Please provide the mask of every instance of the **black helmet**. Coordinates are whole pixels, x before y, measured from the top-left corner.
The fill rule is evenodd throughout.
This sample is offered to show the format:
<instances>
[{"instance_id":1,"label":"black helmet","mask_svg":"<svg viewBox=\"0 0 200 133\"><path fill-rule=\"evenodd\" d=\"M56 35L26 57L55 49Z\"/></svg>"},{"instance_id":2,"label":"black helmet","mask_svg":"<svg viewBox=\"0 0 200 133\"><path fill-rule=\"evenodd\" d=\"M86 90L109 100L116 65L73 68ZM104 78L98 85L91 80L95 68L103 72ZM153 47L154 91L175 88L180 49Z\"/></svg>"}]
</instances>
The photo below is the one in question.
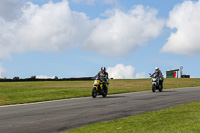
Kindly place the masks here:
<instances>
[{"instance_id":1,"label":"black helmet","mask_svg":"<svg viewBox=\"0 0 200 133\"><path fill-rule=\"evenodd\" d=\"M106 68L105 67L101 67L101 71L106 71Z\"/></svg>"}]
</instances>

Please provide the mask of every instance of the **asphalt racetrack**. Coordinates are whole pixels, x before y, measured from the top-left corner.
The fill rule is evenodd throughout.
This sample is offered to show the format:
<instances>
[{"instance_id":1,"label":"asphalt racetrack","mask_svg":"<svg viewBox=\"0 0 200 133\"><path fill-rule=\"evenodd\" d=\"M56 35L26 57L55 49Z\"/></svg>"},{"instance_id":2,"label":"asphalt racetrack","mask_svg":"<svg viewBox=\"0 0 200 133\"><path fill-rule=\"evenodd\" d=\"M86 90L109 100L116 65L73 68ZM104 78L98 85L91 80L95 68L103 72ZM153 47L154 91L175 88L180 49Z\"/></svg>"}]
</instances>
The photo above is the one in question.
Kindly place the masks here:
<instances>
[{"instance_id":1,"label":"asphalt racetrack","mask_svg":"<svg viewBox=\"0 0 200 133\"><path fill-rule=\"evenodd\" d=\"M49 102L45 102L29 104L18 105L4 106L0 106L0 133L45 133L58 132L80 127L86 125L97 122L100 122L130 116L142 113L147 112L164 109L173 106L177 105L184 104L196 101L200 101L200 87L192 87L190 88L164 89L163 92L158 92L154 93L150 91L139 92L122 94L109 95L105 98L102 98L102 96L98 96L97 98L88 97L84 98L77 98L65 100L61 100Z\"/></svg>"}]
</instances>

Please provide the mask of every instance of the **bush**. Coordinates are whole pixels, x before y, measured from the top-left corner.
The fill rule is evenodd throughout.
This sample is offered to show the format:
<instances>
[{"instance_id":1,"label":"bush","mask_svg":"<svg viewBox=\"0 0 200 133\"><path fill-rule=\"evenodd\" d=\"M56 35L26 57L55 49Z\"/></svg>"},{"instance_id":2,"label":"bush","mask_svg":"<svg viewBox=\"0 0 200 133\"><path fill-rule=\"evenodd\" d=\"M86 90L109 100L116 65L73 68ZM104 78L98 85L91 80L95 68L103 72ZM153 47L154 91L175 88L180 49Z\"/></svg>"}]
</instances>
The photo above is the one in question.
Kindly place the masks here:
<instances>
[{"instance_id":1,"label":"bush","mask_svg":"<svg viewBox=\"0 0 200 133\"><path fill-rule=\"evenodd\" d=\"M19 80L19 77L14 77L13 80Z\"/></svg>"}]
</instances>

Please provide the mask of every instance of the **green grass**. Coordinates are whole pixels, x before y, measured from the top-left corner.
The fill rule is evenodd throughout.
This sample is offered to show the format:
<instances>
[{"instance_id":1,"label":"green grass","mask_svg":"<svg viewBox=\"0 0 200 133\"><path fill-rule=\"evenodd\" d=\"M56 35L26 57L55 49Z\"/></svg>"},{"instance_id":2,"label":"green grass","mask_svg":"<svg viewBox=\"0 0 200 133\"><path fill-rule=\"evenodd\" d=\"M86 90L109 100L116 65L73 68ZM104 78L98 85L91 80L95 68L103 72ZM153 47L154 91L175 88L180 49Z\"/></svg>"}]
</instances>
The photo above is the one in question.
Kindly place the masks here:
<instances>
[{"instance_id":1,"label":"green grass","mask_svg":"<svg viewBox=\"0 0 200 133\"><path fill-rule=\"evenodd\" d=\"M19 104L35 102L54 100L71 98L78 97L82 97L91 96L91 93L93 81L44 81L42 82L0 82L0 106L3 105ZM110 80L109 90L108 92L109 94L124 93L130 92L147 91L151 90L151 79L129 79L125 80ZM191 87L196 86L200 86L200 79L165 79L164 84L164 89L169 88Z\"/></svg>"},{"instance_id":2,"label":"green grass","mask_svg":"<svg viewBox=\"0 0 200 133\"><path fill-rule=\"evenodd\" d=\"M125 118L118 119L106 122L104 122L93 124L86 126L73 130L65 132L66 133L119 133L199 133L200 131L200 102L194 102L194 103L176 106L164 110L141 114L138 115Z\"/></svg>"},{"instance_id":3,"label":"green grass","mask_svg":"<svg viewBox=\"0 0 200 133\"><path fill-rule=\"evenodd\" d=\"M80 128L70 132L85 133L108 133L112 132L117 133L165 133L196 133L200 132L200 102L184 105L174 107L164 110L152 112L121 119L114 120L114 121L99 123ZM4 105L19 104L36 102L54 100L71 98L76 97L82 97L91 96L92 84L94 83L91 81L45 81L41 82L0 82L0 105ZM109 90L109 94L124 93L130 92L147 91L151 91L151 79L128 79L126 80L110 80ZM200 79L164 79L164 89L172 88L191 87L200 86Z\"/></svg>"},{"instance_id":4,"label":"green grass","mask_svg":"<svg viewBox=\"0 0 200 133\"><path fill-rule=\"evenodd\" d=\"M61 82L57 81L59 82L1 82L0 85L0 105L4 105L17 104L34 102L45 101L53 100L70 98L75 97L81 97L88 96L89 94L89 87L91 86L91 82L78 81L68 82Z\"/></svg>"}]
</instances>

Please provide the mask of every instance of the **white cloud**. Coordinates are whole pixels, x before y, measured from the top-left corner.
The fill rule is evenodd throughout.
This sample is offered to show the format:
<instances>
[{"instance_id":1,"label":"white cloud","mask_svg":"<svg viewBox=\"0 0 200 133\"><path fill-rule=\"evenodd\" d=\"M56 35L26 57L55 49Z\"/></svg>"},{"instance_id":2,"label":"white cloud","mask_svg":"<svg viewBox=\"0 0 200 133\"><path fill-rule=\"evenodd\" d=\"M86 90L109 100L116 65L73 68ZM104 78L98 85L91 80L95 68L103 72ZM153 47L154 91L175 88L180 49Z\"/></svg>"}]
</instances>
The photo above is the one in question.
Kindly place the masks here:
<instances>
[{"instance_id":1,"label":"white cloud","mask_svg":"<svg viewBox=\"0 0 200 133\"><path fill-rule=\"evenodd\" d=\"M51 2L40 7L36 6L37 5L30 4L30 8L25 10L23 16L24 19L27 20L27 24L24 26L22 26L18 33L20 40L19 44L25 44L29 43L30 49L43 50L50 50L54 51L64 49L78 45L87 37L91 28L91 24L87 17L84 13L73 12L69 7L68 2L65 0L61 2L55 4ZM25 34L26 38L23 38Z\"/></svg>"},{"instance_id":2,"label":"white cloud","mask_svg":"<svg viewBox=\"0 0 200 133\"><path fill-rule=\"evenodd\" d=\"M2 67L2 63L0 63L0 78L2 78L6 77L7 73L5 69Z\"/></svg>"},{"instance_id":3,"label":"white cloud","mask_svg":"<svg viewBox=\"0 0 200 133\"><path fill-rule=\"evenodd\" d=\"M55 3L50 2L43 5L41 7L30 2L27 2L21 9L22 14L18 19L10 22L6 21L4 18L0 17L0 25L1 23L0 30L0 57L3 58L9 56L10 53L15 52L21 52L33 50L42 51L57 51L74 47L81 44L89 34L92 27L92 21L89 21L88 17L83 13L75 12L70 10L67 0L62 0L64 1ZM1 1L0 4L1 6Z\"/></svg>"},{"instance_id":4,"label":"white cloud","mask_svg":"<svg viewBox=\"0 0 200 133\"><path fill-rule=\"evenodd\" d=\"M147 73L144 72L140 72L142 73L136 73L135 79L136 78L137 79L142 78L146 78L145 74Z\"/></svg>"},{"instance_id":5,"label":"white cloud","mask_svg":"<svg viewBox=\"0 0 200 133\"><path fill-rule=\"evenodd\" d=\"M175 29L176 31L171 33L166 44L164 46L161 51L164 52L171 52L175 54L191 55L200 54L200 36L199 38L200 32L200 1L196 2L188 1L186 1L181 4L175 6L173 10L170 12L169 19L167 23L167 26L172 29Z\"/></svg>"},{"instance_id":6,"label":"white cloud","mask_svg":"<svg viewBox=\"0 0 200 133\"><path fill-rule=\"evenodd\" d=\"M108 56L117 56L124 55L133 51L134 51L140 46L146 43L150 40L159 36L161 32L164 25L164 21L156 18L157 11L153 9L147 8L142 7L144 6L136 6L136 7L129 11L127 14L119 10L115 10L114 15L113 15L106 19L102 20L100 20L99 24L97 26L90 35L85 44L85 48L99 53Z\"/></svg>"},{"instance_id":7,"label":"white cloud","mask_svg":"<svg viewBox=\"0 0 200 133\"><path fill-rule=\"evenodd\" d=\"M13 1L10 0L6 2L7 7L12 7L14 11L20 13L16 15L11 17L9 20L5 18L6 11L12 9L7 8L0 12L0 58L4 58L9 57L11 53L16 53L30 51L55 51L66 50L70 48L79 47L99 53L108 56L117 56L124 55L131 52L135 51L138 47L146 43L153 38L156 38L161 32L165 21L156 18L157 11L153 9L142 7L144 6L137 6L131 10L127 14L119 10L115 10L112 15L107 17L106 19L97 18L91 21L85 13L73 11L70 9L68 1L64 0L60 2L55 3L51 2L51 1L40 6L32 3L31 2L27 2L23 5L15 0L17 6L13 6ZM111 3L116 0L107 0L103 2ZM0 1L0 6L4 1ZM11 15L13 12L11 10Z\"/></svg>"},{"instance_id":8,"label":"white cloud","mask_svg":"<svg viewBox=\"0 0 200 133\"><path fill-rule=\"evenodd\" d=\"M131 65L125 66L123 64L119 64L114 67L109 67L108 66L107 71L109 75L109 78L120 79L130 79L141 78L145 78L145 72L140 73L136 73L135 70L136 69L132 66Z\"/></svg>"},{"instance_id":9,"label":"white cloud","mask_svg":"<svg viewBox=\"0 0 200 133\"><path fill-rule=\"evenodd\" d=\"M55 76L50 77L45 75L39 75L35 77L38 79L55 79Z\"/></svg>"},{"instance_id":10,"label":"white cloud","mask_svg":"<svg viewBox=\"0 0 200 133\"><path fill-rule=\"evenodd\" d=\"M112 5L118 3L118 0L72 0L73 2L78 3L83 3L91 5L95 4L95 2L101 2L105 4L111 4Z\"/></svg>"},{"instance_id":11,"label":"white cloud","mask_svg":"<svg viewBox=\"0 0 200 133\"><path fill-rule=\"evenodd\" d=\"M21 14L20 7L22 6L21 3L20 3L16 0L1 0L0 3L0 17L4 18L5 20L10 21L17 18Z\"/></svg>"},{"instance_id":12,"label":"white cloud","mask_svg":"<svg viewBox=\"0 0 200 133\"><path fill-rule=\"evenodd\" d=\"M72 0L73 2L78 3L85 3L90 5L94 4L96 0Z\"/></svg>"}]
</instances>

